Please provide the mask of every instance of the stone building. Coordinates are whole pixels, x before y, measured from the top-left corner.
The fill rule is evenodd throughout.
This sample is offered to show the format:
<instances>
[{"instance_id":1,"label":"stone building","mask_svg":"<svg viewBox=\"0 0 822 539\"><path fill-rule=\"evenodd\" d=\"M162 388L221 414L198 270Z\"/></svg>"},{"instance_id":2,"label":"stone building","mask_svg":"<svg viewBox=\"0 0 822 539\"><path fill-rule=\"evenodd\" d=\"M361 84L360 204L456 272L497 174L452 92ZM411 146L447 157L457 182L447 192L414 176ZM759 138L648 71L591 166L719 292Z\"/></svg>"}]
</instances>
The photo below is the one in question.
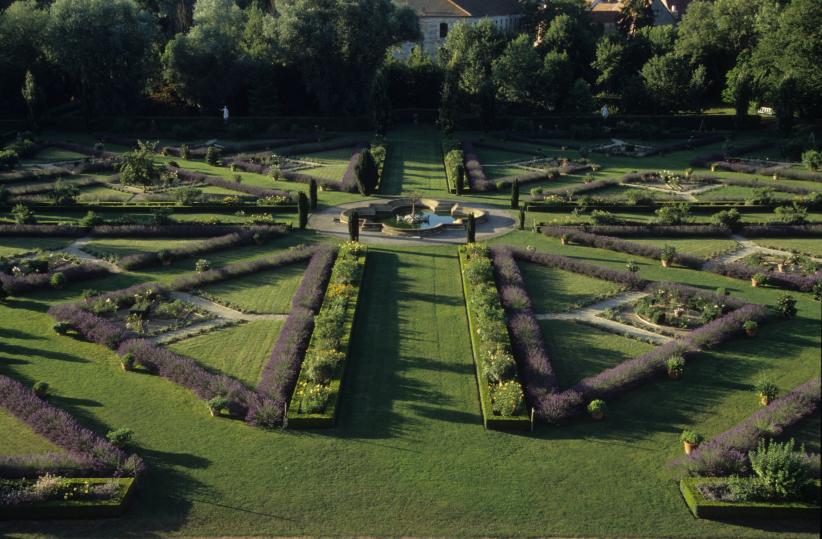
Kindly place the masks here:
<instances>
[{"instance_id":1,"label":"stone building","mask_svg":"<svg viewBox=\"0 0 822 539\"><path fill-rule=\"evenodd\" d=\"M406 55L415 45L420 45L425 53L433 56L438 48L444 41L448 33L458 23L474 24L487 18L501 30L507 33L517 32L522 14L522 10L517 0L393 0L397 6L407 6L413 9L419 18L422 40L418 43L404 43L402 49Z\"/></svg>"}]
</instances>

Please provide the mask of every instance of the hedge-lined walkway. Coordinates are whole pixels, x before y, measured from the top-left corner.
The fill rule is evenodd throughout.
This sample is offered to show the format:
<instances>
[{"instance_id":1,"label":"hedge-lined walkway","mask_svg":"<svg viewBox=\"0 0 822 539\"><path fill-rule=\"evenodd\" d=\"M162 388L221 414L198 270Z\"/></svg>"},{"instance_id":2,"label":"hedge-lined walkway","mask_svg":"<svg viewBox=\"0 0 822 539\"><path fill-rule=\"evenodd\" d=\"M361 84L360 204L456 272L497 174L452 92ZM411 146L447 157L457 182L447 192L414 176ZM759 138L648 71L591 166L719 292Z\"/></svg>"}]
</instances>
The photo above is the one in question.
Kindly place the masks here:
<instances>
[{"instance_id":1,"label":"hedge-lined walkway","mask_svg":"<svg viewBox=\"0 0 822 539\"><path fill-rule=\"evenodd\" d=\"M455 423L457 428L481 428L481 419L456 250L420 247L413 252L371 247L358 323L354 336L352 355L354 359L350 387L344 400L342 425L354 433L368 432L368 436L407 433L436 438L436 431Z\"/></svg>"}]
</instances>

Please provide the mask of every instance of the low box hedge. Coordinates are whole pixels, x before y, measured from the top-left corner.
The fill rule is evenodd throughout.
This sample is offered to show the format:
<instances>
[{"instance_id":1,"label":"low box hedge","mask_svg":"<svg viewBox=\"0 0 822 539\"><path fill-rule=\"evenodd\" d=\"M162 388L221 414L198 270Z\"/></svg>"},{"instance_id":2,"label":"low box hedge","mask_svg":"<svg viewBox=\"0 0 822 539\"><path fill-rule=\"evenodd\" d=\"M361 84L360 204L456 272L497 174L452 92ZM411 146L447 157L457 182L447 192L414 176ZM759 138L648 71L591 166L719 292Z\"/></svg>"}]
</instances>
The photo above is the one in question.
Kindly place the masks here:
<instances>
[{"instance_id":1,"label":"low box hedge","mask_svg":"<svg viewBox=\"0 0 822 539\"><path fill-rule=\"evenodd\" d=\"M103 484L113 480L121 484L123 488L116 497L106 500L53 500L27 505L0 506L0 520L30 520L112 518L122 515L126 510L135 489L135 480L131 478L66 478L65 482L73 484L82 484L86 482L93 484Z\"/></svg>"},{"instance_id":2,"label":"low box hedge","mask_svg":"<svg viewBox=\"0 0 822 539\"><path fill-rule=\"evenodd\" d=\"M465 260L465 254L460 248L459 253L460 272L462 283L466 313L468 318L473 358L484 425L486 429L514 431L529 431L532 427L531 419L527 412L514 416L498 416L493 414L492 402L488 384L484 382L485 378L480 361L480 345L476 331L476 322L469 306L470 290L467 282L463 275Z\"/></svg>"},{"instance_id":3,"label":"low box hedge","mask_svg":"<svg viewBox=\"0 0 822 539\"><path fill-rule=\"evenodd\" d=\"M358 281L354 284L356 301L347 303L344 337L340 346L345 355L345 359L340 366L329 384L332 391L332 395L324 412L310 414L300 412L300 399L297 395L296 390L299 385L299 378L291 398L287 414L288 428L330 428L335 425L342 392L342 386L350 356L350 345L362 292L362 285L367 265L367 246L364 251L358 258L359 272Z\"/></svg>"},{"instance_id":4,"label":"low box hedge","mask_svg":"<svg viewBox=\"0 0 822 539\"><path fill-rule=\"evenodd\" d=\"M816 503L794 502L735 502L715 501L706 499L697 488L700 484L723 482L727 479L712 477L690 477L680 480L680 490L685 501L694 516L699 518L725 520L740 519L766 519L770 520L785 519L792 519L819 518L820 510L818 495ZM818 492L820 483L817 479L816 486Z\"/></svg>"}]
</instances>

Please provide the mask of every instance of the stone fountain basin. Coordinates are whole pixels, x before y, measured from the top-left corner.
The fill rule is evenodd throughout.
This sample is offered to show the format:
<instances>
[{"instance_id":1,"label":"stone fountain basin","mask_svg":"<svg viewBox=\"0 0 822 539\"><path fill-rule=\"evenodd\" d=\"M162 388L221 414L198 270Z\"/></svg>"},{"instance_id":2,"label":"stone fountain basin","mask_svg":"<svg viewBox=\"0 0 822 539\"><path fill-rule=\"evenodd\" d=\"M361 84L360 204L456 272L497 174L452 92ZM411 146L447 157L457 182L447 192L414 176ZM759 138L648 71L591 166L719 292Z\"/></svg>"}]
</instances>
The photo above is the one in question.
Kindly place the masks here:
<instances>
[{"instance_id":1,"label":"stone fountain basin","mask_svg":"<svg viewBox=\"0 0 822 539\"><path fill-rule=\"evenodd\" d=\"M416 237L435 234L447 229L464 229L468 216L473 214L477 223L483 223L487 218L487 211L462 205L458 203L425 198L417 199L416 208L426 209L438 215L450 215L455 222L447 224L442 223L426 228L393 227L390 223L378 221L397 215L410 212L413 202L411 198L398 198L387 202L373 203L363 206L342 211L340 217L340 223L347 224L351 213L357 211L360 222L360 226L363 231L379 231L390 236L411 236Z\"/></svg>"}]
</instances>

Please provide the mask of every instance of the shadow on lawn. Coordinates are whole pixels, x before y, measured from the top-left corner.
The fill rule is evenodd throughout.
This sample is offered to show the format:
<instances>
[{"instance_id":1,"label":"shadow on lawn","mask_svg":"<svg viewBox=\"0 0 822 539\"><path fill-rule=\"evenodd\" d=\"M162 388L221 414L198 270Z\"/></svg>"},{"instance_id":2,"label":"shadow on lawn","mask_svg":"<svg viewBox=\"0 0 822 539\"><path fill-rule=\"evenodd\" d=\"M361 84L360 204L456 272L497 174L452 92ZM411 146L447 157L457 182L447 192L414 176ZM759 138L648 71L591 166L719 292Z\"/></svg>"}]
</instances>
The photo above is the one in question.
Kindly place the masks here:
<instances>
[{"instance_id":1,"label":"shadow on lawn","mask_svg":"<svg viewBox=\"0 0 822 539\"><path fill-rule=\"evenodd\" d=\"M416 316L417 311L410 303L453 305L455 298L413 292L407 278L401 276L400 267L403 263L397 253L374 249L369 254L369 263L363 286L364 293L362 297L352 343L352 360L345 382L338 429L330 434L346 438L389 438L402 435L421 424L421 419L452 417L453 421L465 422L468 414L454 413L445 409L453 400L450 396L434 388L432 384L408 372L421 369L471 375L471 366L438 361L432 358L401 354L401 342L427 341L426 335L410 333L408 316ZM437 403L437 407L429 407L427 403Z\"/></svg>"}]
</instances>

